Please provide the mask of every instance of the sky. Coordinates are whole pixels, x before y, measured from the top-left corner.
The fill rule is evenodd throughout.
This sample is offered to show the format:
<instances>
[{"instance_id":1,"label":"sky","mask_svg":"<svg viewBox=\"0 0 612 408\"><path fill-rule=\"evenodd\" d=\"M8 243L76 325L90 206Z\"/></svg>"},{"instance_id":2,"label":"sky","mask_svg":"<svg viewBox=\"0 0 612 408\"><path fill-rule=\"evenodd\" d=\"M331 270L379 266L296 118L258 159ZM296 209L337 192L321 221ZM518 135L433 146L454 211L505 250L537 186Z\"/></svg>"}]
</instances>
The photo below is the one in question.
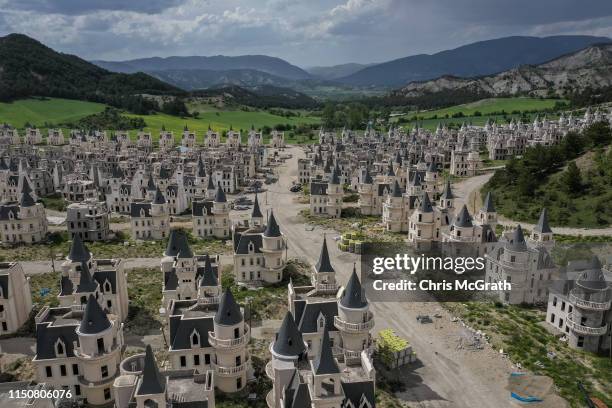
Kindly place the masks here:
<instances>
[{"instance_id":1,"label":"sky","mask_svg":"<svg viewBox=\"0 0 612 408\"><path fill-rule=\"evenodd\" d=\"M261 54L279 57L302 67L326 66L350 62L374 63L421 53L432 53L477 41L513 35L545 36L563 34L586 34L612 37L612 0L0 0L0 35L16 32L24 33L59 51L75 54L89 60L123 60L143 57L181 55L228 55Z\"/></svg>"}]
</instances>

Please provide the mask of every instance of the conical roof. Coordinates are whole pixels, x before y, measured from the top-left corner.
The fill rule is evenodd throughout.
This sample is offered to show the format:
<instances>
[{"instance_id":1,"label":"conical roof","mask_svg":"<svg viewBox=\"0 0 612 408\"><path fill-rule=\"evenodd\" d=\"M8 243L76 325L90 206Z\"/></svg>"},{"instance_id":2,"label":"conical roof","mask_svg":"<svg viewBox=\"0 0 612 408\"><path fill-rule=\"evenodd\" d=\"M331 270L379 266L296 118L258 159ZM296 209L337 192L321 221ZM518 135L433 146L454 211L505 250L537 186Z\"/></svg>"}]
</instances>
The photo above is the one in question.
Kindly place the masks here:
<instances>
[{"instance_id":1,"label":"conical roof","mask_svg":"<svg viewBox=\"0 0 612 408\"><path fill-rule=\"evenodd\" d=\"M391 160L388 165L388 167L387 176L392 177L396 176L395 175L395 174L392 163L391 164Z\"/></svg>"},{"instance_id":2,"label":"conical roof","mask_svg":"<svg viewBox=\"0 0 612 408\"><path fill-rule=\"evenodd\" d=\"M341 305L347 308L359 309L365 307L368 303L364 292L356 272L356 266L354 265L353 271L344 291L343 295L340 301Z\"/></svg>"},{"instance_id":3,"label":"conical roof","mask_svg":"<svg viewBox=\"0 0 612 408\"><path fill-rule=\"evenodd\" d=\"M142 395L161 394L165 392L166 386L165 380L159 371L151 346L147 344L145 352L144 366L142 372L142 380L138 388L137 395Z\"/></svg>"},{"instance_id":4,"label":"conical roof","mask_svg":"<svg viewBox=\"0 0 612 408\"><path fill-rule=\"evenodd\" d=\"M547 213L547 209L543 208L540 215L538 222L534 228L535 231L541 233L552 233L552 231L549 225Z\"/></svg>"},{"instance_id":5,"label":"conical roof","mask_svg":"<svg viewBox=\"0 0 612 408\"><path fill-rule=\"evenodd\" d=\"M397 180L395 180L392 193L392 196L396 198L400 198L402 197L402 193L401 189Z\"/></svg>"},{"instance_id":6,"label":"conical roof","mask_svg":"<svg viewBox=\"0 0 612 408\"><path fill-rule=\"evenodd\" d=\"M111 324L106 314L102 309L93 295L90 294L85 308L79 328L79 332L83 334L97 334L109 328Z\"/></svg>"},{"instance_id":7,"label":"conical roof","mask_svg":"<svg viewBox=\"0 0 612 408\"><path fill-rule=\"evenodd\" d=\"M200 157L198 160L198 166L197 173L198 177L202 177L202 178L206 176L206 173L204 164L201 159Z\"/></svg>"},{"instance_id":8,"label":"conical roof","mask_svg":"<svg viewBox=\"0 0 612 408\"><path fill-rule=\"evenodd\" d=\"M226 326L232 326L237 324L243 321L243 317L239 307L235 300L231 291L229 288L227 288L221 298L217 312L214 318L215 323Z\"/></svg>"},{"instance_id":9,"label":"conical roof","mask_svg":"<svg viewBox=\"0 0 612 408\"><path fill-rule=\"evenodd\" d=\"M427 192L424 192L421 201L420 199L420 204L419 209L421 212L426 213L433 212L433 208Z\"/></svg>"},{"instance_id":10,"label":"conical roof","mask_svg":"<svg viewBox=\"0 0 612 408\"><path fill-rule=\"evenodd\" d=\"M330 184L340 184L339 175L339 171L337 166L335 166L332 172L331 181L330 179Z\"/></svg>"},{"instance_id":11,"label":"conical roof","mask_svg":"<svg viewBox=\"0 0 612 408\"><path fill-rule=\"evenodd\" d=\"M596 290L600 290L605 289L608 285L603 274L602 270L602 266L598 257L594 255L591 259L588 269L582 273L578 279L578 284L583 287L589 289Z\"/></svg>"},{"instance_id":12,"label":"conical roof","mask_svg":"<svg viewBox=\"0 0 612 408\"><path fill-rule=\"evenodd\" d=\"M165 204L166 202L166 200L159 188L157 186L153 203L156 204Z\"/></svg>"},{"instance_id":13,"label":"conical roof","mask_svg":"<svg viewBox=\"0 0 612 408\"><path fill-rule=\"evenodd\" d=\"M512 236L506 246L510 250L517 252L525 251L527 248L522 228L519 224L513 232Z\"/></svg>"},{"instance_id":14,"label":"conical roof","mask_svg":"<svg viewBox=\"0 0 612 408\"><path fill-rule=\"evenodd\" d=\"M492 192L489 191L486 196L482 209L482 211L487 212L496 212L493 200L493 197Z\"/></svg>"},{"instance_id":15,"label":"conical roof","mask_svg":"<svg viewBox=\"0 0 612 408\"><path fill-rule=\"evenodd\" d=\"M147 184L147 190L152 191L156 190L156 188L157 188L153 179L152 174L149 174L149 176Z\"/></svg>"},{"instance_id":16,"label":"conical roof","mask_svg":"<svg viewBox=\"0 0 612 408\"><path fill-rule=\"evenodd\" d=\"M330 260L327 246L326 237L324 238L321 251L319 259L315 267L317 272L321 273L324 272L336 272L331 264Z\"/></svg>"},{"instance_id":17,"label":"conical roof","mask_svg":"<svg viewBox=\"0 0 612 408\"><path fill-rule=\"evenodd\" d=\"M254 204L251 216L251 218L263 218L263 214L261 212L258 200L258 197L256 193L255 196Z\"/></svg>"},{"instance_id":18,"label":"conical roof","mask_svg":"<svg viewBox=\"0 0 612 408\"><path fill-rule=\"evenodd\" d=\"M214 183L212 179L212 175L209 175L208 180L207 190L215 190L215 188Z\"/></svg>"},{"instance_id":19,"label":"conical roof","mask_svg":"<svg viewBox=\"0 0 612 408\"><path fill-rule=\"evenodd\" d=\"M452 192L450 180L447 180L445 189L441 197L441 198L446 200L453 199L454 199L454 196Z\"/></svg>"},{"instance_id":20,"label":"conical roof","mask_svg":"<svg viewBox=\"0 0 612 408\"><path fill-rule=\"evenodd\" d=\"M272 349L275 353L284 356L299 356L305 352L306 348L303 340L302 335L298 329L293 316L291 312L287 312L280 327L273 344Z\"/></svg>"},{"instance_id":21,"label":"conical roof","mask_svg":"<svg viewBox=\"0 0 612 408\"><path fill-rule=\"evenodd\" d=\"M314 375L325 375L336 374L340 373L337 363L333 355L331 346L327 327L324 328L323 336L320 349L318 354L312 363Z\"/></svg>"},{"instance_id":22,"label":"conical roof","mask_svg":"<svg viewBox=\"0 0 612 408\"><path fill-rule=\"evenodd\" d=\"M281 235L280 229L277 223L272 210L271 210L267 225L263 235L266 237L280 237Z\"/></svg>"},{"instance_id":23,"label":"conical roof","mask_svg":"<svg viewBox=\"0 0 612 408\"><path fill-rule=\"evenodd\" d=\"M454 226L462 228L472 227L473 226L472 222L472 218L465 204L464 204L457 216L455 218L453 224Z\"/></svg>"},{"instance_id":24,"label":"conical roof","mask_svg":"<svg viewBox=\"0 0 612 408\"><path fill-rule=\"evenodd\" d=\"M165 256L177 257L181 252L185 255L192 252L191 251L184 231L175 229L170 231L169 239L166 250L164 253Z\"/></svg>"},{"instance_id":25,"label":"conical roof","mask_svg":"<svg viewBox=\"0 0 612 408\"><path fill-rule=\"evenodd\" d=\"M98 286L97 282L93 280L88 266L86 261L81 261L81 269L80 273L79 282L76 292L79 293L91 293L95 291Z\"/></svg>"},{"instance_id":26,"label":"conical roof","mask_svg":"<svg viewBox=\"0 0 612 408\"><path fill-rule=\"evenodd\" d=\"M223 203L227 202L226 196L222 188L220 183L218 183L218 184L215 197L214 200L214 202Z\"/></svg>"},{"instance_id":27,"label":"conical roof","mask_svg":"<svg viewBox=\"0 0 612 408\"><path fill-rule=\"evenodd\" d=\"M369 172L369 170L366 166L366 171L364 179L364 184L373 184L373 180Z\"/></svg>"},{"instance_id":28,"label":"conical roof","mask_svg":"<svg viewBox=\"0 0 612 408\"><path fill-rule=\"evenodd\" d=\"M89 261L91 255L89 251L83 243L81 239L79 234L75 234L72 242L69 254L68 259L74 262L78 262Z\"/></svg>"},{"instance_id":29,"label":"conical roof","mask_svg":"<svg viewBox=\"0 0 612 408\"><path fill-rule=\"evenodd\" d=\"M22 192L20 200L20 207L31 207L35 205L36 203L28 190L29 190L29 186L27 181L24 177L24 183L22 188Z\"/></svg>"},{"instance_id":30,"label":"conical roof","mask_svg":"<svg viewBox=\"0 0 612 408\"><path fill-rule=\"evenodd\" d=\"M218 280L216 274L213 269L211 261L209 255L206 255L205 258L204 272L203 273L199 283L200 287L214 287L218 286Z\"/></svg>"}]
</instances>

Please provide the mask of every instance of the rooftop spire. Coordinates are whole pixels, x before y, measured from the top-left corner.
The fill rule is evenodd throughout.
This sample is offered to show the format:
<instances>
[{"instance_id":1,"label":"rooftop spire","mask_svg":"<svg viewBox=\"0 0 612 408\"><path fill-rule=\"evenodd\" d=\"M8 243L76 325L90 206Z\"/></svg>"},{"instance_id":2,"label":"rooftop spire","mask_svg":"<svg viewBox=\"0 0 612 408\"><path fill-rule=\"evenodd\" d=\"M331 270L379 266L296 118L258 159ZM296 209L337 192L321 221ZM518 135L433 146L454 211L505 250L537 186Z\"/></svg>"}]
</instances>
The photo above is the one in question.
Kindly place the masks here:
<instances>
[{"instance_id":1,"label":"rooftop spire","mask_svg":"<svg viewBox=\"0 0 612 408\"><path fill-rule=\"evenodd\" d=\"M299 356L305 352L306 350L302 336L295 322L293 315L288 311L285 316L280 327L273 345L272 350L276 353L283 356Z\"/></svg>"},{"instance_id":2,"label":"rooftop spire","mask_svg":"<svg viewBox=\"0 0 612 408\"><path fill-rule=\"evenodd\" d=\"M316 265L316 271L320 273L325 272L336 272L330 262L329 256L326 239L325 235L322 246L322 247L319 259Z\"/></svg>"},{"instance_id":3,"label":"rooftop spire","mask_svg":"<svg viewBox=\"0 0 612 408\"><path fill-rule=\"evenodd\" d=\"M552 231L549 225L547 213L547 209L543 208L540 215L538 222L534 228L535 231L541 233L552 233Z\"/></svg>"},{"instance_id":4,"label":"rooftop spire","mask_svg":"<svg viewBox=\"0 0 612 408\"><path fill-rule=\"evenodd\" d=\"M338 366L334 357L333 356L332 349L330 343L329 335L327 327L325 327L324 330L320 348L319 353L312 363L313 369L315 375L323 375L336 374L340 373Z\"/></svg>"},{"instance_id":5,"label":"rooftop spire","mask_svg":"<svg viewBox=\"0 0 612 408\"><path fill-rule=\"evenodd\" d=\"M111 324L106 314L102 309L93 295L90 294L85 308L79 328L79 332L83 334L97 334L109 328Z\"/></svg>"},{"instance_id":6,"label":"rooftop spire","mask_svg":"<svg viewBox=\"0 0 612 408\"><path fill-rule=\"evenodd\" d=\"M237 324L243 321L243 317L239 307L235 300L231 291L228 287L224 293L221 297L218 310L214 318L215 323L222 325L228 326L232 326Z\"/></svg>"},{"instance_id":7,"label":"rooftop spire","mask_svg":"<svg viewBox=\"0 0 612 408\"><path fill-rule=\"evenodd\" d=\"M358 309L365 307L368 303L366 298L365 293L358 278L356 270L356 266L354 263L353 271L350 277L340 301L341 305L347 308Z\"/></svg>"},{"instance_id":8,"label":"rooftop spire","mask_svg":"<svg viewBox=\"0 0 612 408\"><path fill-rule=\"evenodd\" d=\"M264 232L264 236L267 237L280 237L281 235L280 229L277 223L272 210L271 209L266 229Z\"/></svg>"},{"instance_id":9,"label":"rooftop spire","mask_svg":"<svg viewBox=\"0 0 612 408\"><path fill-rule=\"evenodd\" d=\"M137 395L161 394L165 392L166 385L163 377L159 371L151 346L147 344L145 352L144 366L142 372L142 380L137 391Z\"/></svg>"}]
</instances>

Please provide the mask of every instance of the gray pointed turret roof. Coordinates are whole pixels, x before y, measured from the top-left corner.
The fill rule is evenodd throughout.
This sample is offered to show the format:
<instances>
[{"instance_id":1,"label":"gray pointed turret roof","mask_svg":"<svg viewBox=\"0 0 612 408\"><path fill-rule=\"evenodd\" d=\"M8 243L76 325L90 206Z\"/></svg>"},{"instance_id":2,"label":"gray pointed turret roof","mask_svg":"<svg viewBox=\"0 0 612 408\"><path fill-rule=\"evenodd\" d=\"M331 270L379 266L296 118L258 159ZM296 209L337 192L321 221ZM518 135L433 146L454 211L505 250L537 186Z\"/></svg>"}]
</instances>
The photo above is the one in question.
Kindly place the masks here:
<instances>
[{"instance_id":1,"label":"gray pointed turret roof","mask_svg":"<svg viewBox=\"0 0 612 408\"><path fill-rule=\"evenodd\" d=\"M208 180L207 190L214 190L215 188L212 178L212 175L209 175Z\"/></svg>"},{"instance_id":2,"label":"gray pointed turret roof","mask_svg":"<svg viewBox=\"0 0 612 408\"><path fill-rule=\"evenodd\" d=\"M153 203L156 204L165 204L166 202L166 200L159 188L156 188L155 196L154 199Z\"/></svg>"},{"instance_id":3,"label":"gray pointed turret roof","mask_svg":"<svg viewBox=\"0 0 612 408\"><path fill-rule=\"evenodd\" d=\"M20 206L23 207L31 207L35 205L36 203L30 193L31 190L28 183L26 178L24 178L23 181L22 191L20 201Z\"/></svg>"},{"instance_id":4,"label":"gray pointed turret roof","mask_svg":"<svg viewBox=\"0 0 612 408\"><path fill-rule=\"evenodd\" d=\"M215 197L214 200L216 202L223 203L227 202L226 196L225 193L221 187L221 185L219 182L218 184Z\"/></svg>"},{"instance_id":5,"label":"gray pointed turret roof","mask_svg":"<svg viewBox=\"0 0 612 408\"><path fill-rule=\"evenodd\" d=\"M304 353L306 349L302 336L295 322L293 315L288 311L285 316L279 329L272 347L272 350L276 353L283 356L298 356Z\"/></svg>"},{"instance_id":6,"label":"gray pointed turret roof","mask_svg":"<svg viewBox=\"0 0 612 408\"><path fill-rule=\"evenodd\" d=\"M496 212L493 200L493 197L492 192L489 191L486 196L482 209L485 212Z\"/></svg>"},{"instance_id":7,"label":"gray pointed turret roof","mask_svg":"<svg viewBox=\"0 0 612 408\"><path fill-rule=\"evenodd\" d=\"M90 294L85 308L79 328L79 332L85 334L97 334L109 328L111 324L106 314L102 309L94 296Z\"/></svg>"},{"instance_id":8,"label":"gray pointed turret roof","mask_svg":"<svg viewBox=\"0 0 612 408\"><path fill-rule=\"evenodd\" d=\"M138 395L142 395L161 394L165 392L166 388L165 380L159 371L151 346L147 344L145 352L144 365L142 372L142 379L136 393Z\"/></svg>"},{"instance_id":9,"label":"gray pointed turret roof","mask_svg":"<svg viewBox=\"0 0 612 408\"><path fill-rule=\"evenodd\" d=\"M441 197L443 199L454 199L454 196L452 192L450 180L447 180L445 189Z\"/></svg>"},{"instance_id":10,"label":"gray pointed turret roof","mask_svg":"<svg viewBox=\"0 0 612 408\"><path fill-rule=\"evenodd\" d=\"M395 175L395 174L392 163L391 164L391 160L388 165L388 167L387 176L392 177L396 176Z\"/></svg>"},{"instance_id":11,"label":"gray pointed turret roof","mask_svg":"<svg viewBox=\"0 0 612 408\"><path fill-rule=\"evenodd\" d=\"M205 177L206 175L205 167L202 160L201 161L201 156L198 160L198 166L197 173L198 177Z\"/></svg>"},{"instance_id":12,"label":"gray pointed turret roof","mask_svg":"<svg viewBox=\"0 0 612 408\"><path fill-rule=\"evenodd\" d=\"M271 210L267 225L263 235L266 237L280 237L281 235L280 229L277 222L276 221L273 211Z\"/></svg>"},{"instance_id":13,"label":"gray pointed turret roof","mask_svg":"<svg viewBox=\"0 0 612 408\"><path fill-rule=\"evenodd\" d=\"M321 273L322 272L336 272L331 264L330 260L327 246L326 237L324 238L321 251L318 262L315 267L317 272Z\"/></svg>"},{"instance_id":14,"label":"gray pointed turret roof","mask_svg":"<svg viewBox=\"0 0 612 408\"><path fill-rule=\"evenodd\" d=\"M368 166L367 168L366 166L366 171L364 179L364 184L373 184L373 180L369 172Z\"/></svg>"},{"instance_id":15,"label":"gray pointed turret roof","mask_svg":"<svg viewBox=\"0 0 612 408\"><path fill-rule=\"evenodd\" d=\"M400 198L402 197L402 193L401 189L397 180L395 180L394 183L392 194L392 196L396 198Z\"/></svg>"},{"instance_id":16,"label":"gray pointed turret roof","mask_svg":"<svg viewBox=\"0 0 612 408\"><path fill-rule=\"evenodd\" d=\"M170 234L167 246L164 255L167 256L176 257L180 253L186 254L191 252L187 239L184 231L175 229L170 231Z\"/></svg>"},{"instance_id":17,"label":"gray pointed turret roof","mask_svg":"<svg viewBox=\"0 0 612 408\"><path fill-rule=\"evenodd\" d=\"M204 271L200 280L199 285L202 287L214 287L218 286L218 280L215 271L213 270L211 261L208 253L205 257Z\"/></svg>"},{"instance_id":18,"label":"gray pointed turret roof","mask_svg":"<svg viewBox=\"0 0 612 408\"><path fill-rule=\"evenodd\" d=\"M153 179L153 178L152 174L149 174L149 176L147 184L147 190L152 191L156 189L157 188Z\"/></svg>"},{"instance_id":19,"label":"gray pointed turret roof","mask_svg":"<svg viewBox=\"0 0 612 408\"><path fill-rule=\"evenodd\" d=\"M599 290L605 289L608 285L603 274L601 262L597 256L593 256L590 261L588 269L583 272L578 279L577 283L581 286L588 289Z\"/></svg>"},{"instance_id":20,"label":"gray pointed turret roof","mask_svg":"<svg viewBox=\"0 0 612 408\"><path fill-rule=\"evenodd\" d=\"M98 283L92 278L89 268L86 261L81 261L81 269L79 279L79 283L77 287L76 293L90 293L95 292L98 287Z\"/></svg>"},{"instance_id":21,"label":"gray pointed turret roof","mask_svg":"<svg viewBox=\"0 0 612 408\"><path fill-rule=\"evenodd\" d=\"M79 234L75 234L72 242L69 254L68 259L74 262L78 262L89 261L91 255L89 251L82 241Z\"/></svg>"},{"instance_id":22,"label":"gray pointed turret roof","mask_svg":"<svg viewBox=\"0 0 612 408\"><path fill-rule=\"evenodd\" d=\"M520 223L515 230L514 230L510 239L506 246L509 249L516 252L525 251L527 247L522 228Z\"/></svg>"},{"instance_id":23,"label":"gray pointed turret roof","mask_svg":"<svg viewBox=\"0 0 612 408\"><path fill-rule=\"evenodd\" d=\"M215 323L222 325L228 326L232 326L237 324L243 321L243 317L239 307L235 300L231 291L228 287L224 293L221 297L218 309L215 315L214 319Z\"/></svg>"},{"instance_id":24,"label":"gray pointed turret roof","mask_svg":"<svg viewBox=\"0 0 612 408\"><path fill-rule=\"evenodd\" d=\"M543 208L540 215L538 222L534 228L534 231L541 233L552 233L552 231L549 225L547 213L547 209Z\"/></svg>"},{"instance_id":25,"label":"gray pointed turret roof","mask_svg":"<svg viewBox=\"0 0 612 408\"><path fill-rule=\"evenodd\" d=\"M255 196L255 197L253 209L251 214L251 218L263 218L263 214L261 212L258 200L258 197L256 193Z\"/></svg>"},{"instance_id":26,"label":"gray pointed turret roof","mask_svg":"<svg viewBox=\"0 0 612 408\"><path fill-rule=\"evenodd\" d=\"M356 272L356 266L354 265L353 271L346 286L340 302L341 305L347 308L358 309L365 307L368 303L363 289Z\"/></svg>"},{"instance_id":27,"label":"gray pointed turret roof","mask_svg":"<svg viewBox=\"0 0 612 408\"><path fill-rule=\"evenodd\" d=\"M330 184L340 184L339 175L339 171L337 165L333 168L331 179L330 182Z\"/></svg>"},{"instance_id":28,"label":"gray pointed turret roof","mask_svg":"<svg viewBox=\"0 0 612 408\"><path fill-rule=\"evenodd\" d=\"M461 209L457 216L455 218L453 224L454 226L462 228L473 227L472 218L465 204L464 204Z\"/></svg>"},{"instance_id":29,"label":"gray pointed turret roof","mask_svg":"<svg viewBox=\"0 0 612 408\"><path fill-rule=\"evenodd\" d=\"M328 332L327 327L325 327L324 330L320 348L318 354L312 363L313 369L315 375L325 375L336 374L340 373L337 363L333 355Z\"/></svg>"},{"instance_id":30,"label":"gray pointed turret roof","mask_svg":"<svg viewBox=\"0 0 612 408\"><path fill-rule=\"evenodd\" d=\"M420 202L419 210L424 213L428 213L433 211L433 208L427 192L424 192L422 198Z\"/></svg>"}]
</instances>

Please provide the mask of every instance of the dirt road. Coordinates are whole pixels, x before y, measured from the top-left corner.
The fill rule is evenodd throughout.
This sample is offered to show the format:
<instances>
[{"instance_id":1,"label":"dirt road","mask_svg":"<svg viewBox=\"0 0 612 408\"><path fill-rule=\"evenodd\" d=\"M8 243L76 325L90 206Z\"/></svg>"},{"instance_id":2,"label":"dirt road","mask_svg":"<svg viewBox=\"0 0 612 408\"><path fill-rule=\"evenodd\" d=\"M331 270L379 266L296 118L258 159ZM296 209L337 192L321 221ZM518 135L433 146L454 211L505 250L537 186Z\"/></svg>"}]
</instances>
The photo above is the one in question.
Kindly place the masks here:
<instances>
[{"instance_id":1,"label":"dirt road","mask_svg":"<svg viewBox=\"0 0 612 408\"><path fill-rule=\"evenodd\" d=\"M405 374L411 386L400 396L413 407L511 407L508 393L504 388L507 377L512 370L511 364L490 348L480 351L455 350L457 343L464 334L464 329L459 323L450 321L451 317L436 303L374 303L370 306L376 317L375 331L390 327L411 342L417 352L420 363L415 369ZM279 169L279 182L271 186L267 204L262 199L264 214L274 203L274 213L287 240L289 256L302 258L312 264L317 262L325 232L330 238L337 235L334 231L318 228L308 231L297 216L299 211L309 205L296 203L296 194L288 192L297 172L297 159L304 156L301 148L290 148L293 158ZM338 250L332 239L328 239L331 259L341 283L346 282L358 257ZM443 316L433 325L422 325L416 322L416 315L423 313L434 315L437 311Z\"/></svg>"}]
</instances>

